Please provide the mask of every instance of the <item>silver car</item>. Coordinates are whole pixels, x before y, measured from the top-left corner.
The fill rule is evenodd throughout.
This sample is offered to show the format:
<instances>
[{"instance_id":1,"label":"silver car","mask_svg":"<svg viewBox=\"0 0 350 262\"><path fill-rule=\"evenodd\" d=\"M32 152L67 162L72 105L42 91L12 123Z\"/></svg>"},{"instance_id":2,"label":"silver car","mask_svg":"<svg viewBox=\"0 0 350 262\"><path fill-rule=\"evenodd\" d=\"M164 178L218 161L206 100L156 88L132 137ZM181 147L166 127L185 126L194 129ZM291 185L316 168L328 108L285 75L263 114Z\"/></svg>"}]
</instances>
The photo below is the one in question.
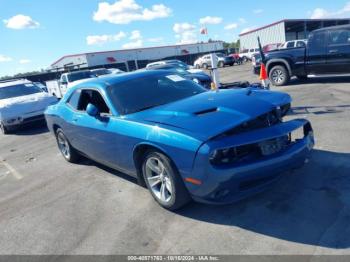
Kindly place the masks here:
<instances>
[{"instance_id":1,"label":"silver car","mask_svg":"<svg viewBox=\"0 0 350 262\"><path fill-rule=\"evenodd\" d=\"M0 128L3 134L6 134L20 126L35 121L44 120L44 112L48 106L57 102L57 98L50 95L45 92L33 83L27 80L16 80L14 81L0 82Z\"/></svg>"}]
</instances>

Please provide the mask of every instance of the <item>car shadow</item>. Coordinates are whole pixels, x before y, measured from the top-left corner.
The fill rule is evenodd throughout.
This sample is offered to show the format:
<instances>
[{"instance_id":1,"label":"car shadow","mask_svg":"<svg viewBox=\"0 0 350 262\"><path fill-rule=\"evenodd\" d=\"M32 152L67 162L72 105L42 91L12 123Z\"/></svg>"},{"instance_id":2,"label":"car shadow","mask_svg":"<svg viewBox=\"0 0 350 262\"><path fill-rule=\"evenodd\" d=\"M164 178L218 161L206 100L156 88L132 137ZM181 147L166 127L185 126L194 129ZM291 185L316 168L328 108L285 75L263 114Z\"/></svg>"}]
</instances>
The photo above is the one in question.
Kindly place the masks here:
<instances>
[{"instance_id":1,"label":"car shadow","mask_svg":"<svg viewBox=\"0 0 350 262\"><path fill-rule=\"evenodd\" d=\"M327 114L331 114L344 112L344 110L348 110L350 109L350 105L338 105L336 106L303 106L295 107L291 108L291 109L288 114L291 115L298 115L313 114L318 115Z\"/></svg>"},{"instance_id":2,"label":"car shadow","mask_svg":"<svg viewBox=\"0 0 350 262\"><path fill-rule=\"evenodd\" d=\"M350 153L342 153L314 150L309 163L300 169L288 173L274 185L272 189L242 201L230 205L220 206L206 205L198 203L192 203L176 213L180 215L203 222L237 227L257 233L284 240L293 242L338 249L350 247L350 233Z\"/></svg>"},{"instance_id":3,"label":"car shadow","mask_svg":"<svg viewBox=\"0 0 350 262\"><path fill-rule=\"evenodd\" d=\"M330 84L345 83L349 83L350 81L350 76L339 76L325 77L319 76L321 77L312 77L305 80L300 80L296 78L293 78L289 81L288 86L293 85L297 85L304 84L302 85L313 84Z\"/></svg>"},{"instance_id":4,"label":"car shadow","mask_svg":"<svg viewBox=\"0 0 350 262\"><path fill-rule=\"evenodd\" d=\"M47 125L45 121L40 121L38 122L32 123L22 126L11 132L11 134L20 136L24 136L37 135L49 132Z\"/></svg>"}]
</instances>

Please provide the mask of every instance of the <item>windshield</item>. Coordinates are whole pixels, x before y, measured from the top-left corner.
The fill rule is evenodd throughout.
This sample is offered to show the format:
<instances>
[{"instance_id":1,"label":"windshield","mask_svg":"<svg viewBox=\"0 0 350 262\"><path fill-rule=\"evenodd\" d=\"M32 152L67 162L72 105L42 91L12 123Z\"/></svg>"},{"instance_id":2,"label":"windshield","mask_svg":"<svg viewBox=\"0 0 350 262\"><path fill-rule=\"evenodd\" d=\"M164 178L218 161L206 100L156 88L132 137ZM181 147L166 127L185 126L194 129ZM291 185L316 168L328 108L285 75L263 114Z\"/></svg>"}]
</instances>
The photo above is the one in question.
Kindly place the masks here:
<instances>
[{"instance_id":1,"label":"windshield","mask_svg":"<svg viewBox=\"0 0 350 262\"><path fill-rule=\"evenodd\" d=\"M6 99L23 96L39 93L43 92L40 88L30 83L26 84L22 84L5 87L1 87L0 90L0 99Z\"/></svg>"},{"instance_id":2,"label":"windshield","mask_svg":"<svg viewBox=\"0 0 350 262\"><path fill-rule=\"evenodd\" d=\"M67 75L69 83L70 82L72 82L77 81L83 79L91 78L92 76L91 72L87 71L83 71L85 72L79 72L71 73Z\"/></svg>"},{"instance_id":3,"label":"windshield","mask_svg":"<svg viewBox=\"0 0 350 262\"><path fill-rule=\"evenodd\" d=\"M205 89L194 82L186 79L176 74L169 73L155 76L147 76L116 84L109 87L108 92L112 102L121 115L129 114L145 110L157 106L166 104L192 96L206 91Z\"/></svg>"},{"instance_id":4,"label":"windshield","mask_svg":"<svg viewBox=\"0 0 350 262\"><path fill-rule=\"evenodd\" d=\"M110 74L111 74L111 71L107 69L98 69L97 70L93 70L90 72L94 75L99 76Z\"/></svg>"}]
</instances>

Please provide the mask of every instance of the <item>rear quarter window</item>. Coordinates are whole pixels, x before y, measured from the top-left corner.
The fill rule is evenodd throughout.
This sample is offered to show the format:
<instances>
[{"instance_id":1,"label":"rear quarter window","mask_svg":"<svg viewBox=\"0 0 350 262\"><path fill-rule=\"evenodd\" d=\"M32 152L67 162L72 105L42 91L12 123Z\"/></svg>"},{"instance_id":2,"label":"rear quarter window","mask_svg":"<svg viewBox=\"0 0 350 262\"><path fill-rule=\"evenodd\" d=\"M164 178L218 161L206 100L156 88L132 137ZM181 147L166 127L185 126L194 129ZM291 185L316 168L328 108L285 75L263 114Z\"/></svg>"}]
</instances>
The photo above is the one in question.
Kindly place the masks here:
<instances>
[{"instance_id":1,"label":"rear quarter window","mask_svg":"<svg viewBox=\"0 0 350 262\"><path fill-rule=\"evenodd\" d=\"M77 110L78 108L79 101L81 92L80 88L79 90L74 91L72 95L70 97L67 103L70 106L74 109Z\"/></svg>"}]
</instances>

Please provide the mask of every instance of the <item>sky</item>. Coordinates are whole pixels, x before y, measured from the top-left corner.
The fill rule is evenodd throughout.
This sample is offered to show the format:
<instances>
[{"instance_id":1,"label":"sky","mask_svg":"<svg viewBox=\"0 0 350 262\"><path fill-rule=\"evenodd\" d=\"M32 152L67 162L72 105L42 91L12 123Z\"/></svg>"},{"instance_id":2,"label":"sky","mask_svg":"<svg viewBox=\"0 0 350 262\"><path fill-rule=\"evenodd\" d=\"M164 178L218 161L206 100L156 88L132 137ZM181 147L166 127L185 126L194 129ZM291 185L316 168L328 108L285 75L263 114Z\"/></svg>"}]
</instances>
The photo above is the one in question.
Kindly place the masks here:
<instances>
[{"instance_id":1,"label":"sky","mask_svg":"<svg viewBox=\"0 0 350 262\"><path fill-rule=\"evenodd\" d=\"M208 38L232 42L237 40L240 33L283 19L308 18L325 18L350 17L350 0L309 0L305 1L245 0L134 0L0 0L0 76L48 68L54 61L65 55L79 53L186 43L209 40ZM204 27L208 28L208 35L201 35L199 30Z\"/></svg>"}]
</instances>

